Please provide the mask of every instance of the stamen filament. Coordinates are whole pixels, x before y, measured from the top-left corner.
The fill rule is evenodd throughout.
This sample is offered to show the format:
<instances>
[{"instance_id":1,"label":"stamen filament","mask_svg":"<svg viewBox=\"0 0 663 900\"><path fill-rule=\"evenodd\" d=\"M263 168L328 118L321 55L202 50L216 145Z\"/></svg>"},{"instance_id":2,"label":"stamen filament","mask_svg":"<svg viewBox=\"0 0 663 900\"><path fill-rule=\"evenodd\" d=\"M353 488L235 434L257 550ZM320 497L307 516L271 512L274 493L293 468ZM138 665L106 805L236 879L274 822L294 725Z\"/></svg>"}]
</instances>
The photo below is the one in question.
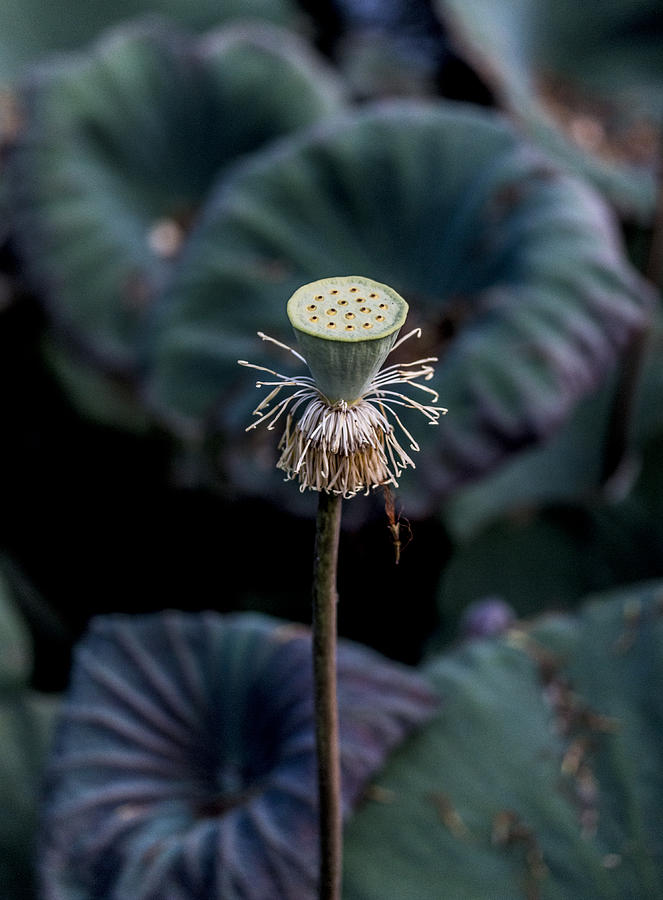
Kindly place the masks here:
<instances>
[{"instance_id":1,"label":"stamen filament","mask_svg":"<svg viewBox=\"0 0 663 900\"><path fill-rule=\"evenodd\" d=\"M285 344L269 336L262 332L257 332L257 334L262 340L270 342L286 350L305 363L307 362L304 357L292 348Z\"/></svg>"}]
</instances>

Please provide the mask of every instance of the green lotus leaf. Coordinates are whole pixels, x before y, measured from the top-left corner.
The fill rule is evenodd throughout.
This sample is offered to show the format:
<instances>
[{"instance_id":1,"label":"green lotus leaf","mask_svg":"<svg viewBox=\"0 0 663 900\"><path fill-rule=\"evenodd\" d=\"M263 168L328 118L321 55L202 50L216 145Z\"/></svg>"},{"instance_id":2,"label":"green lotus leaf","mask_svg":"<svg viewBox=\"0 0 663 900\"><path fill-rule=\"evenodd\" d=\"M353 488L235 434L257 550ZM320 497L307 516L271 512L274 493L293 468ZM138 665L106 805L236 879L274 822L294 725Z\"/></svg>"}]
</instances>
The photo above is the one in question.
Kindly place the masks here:
<instances>
[{"instance_id":1,"label":"green lotus leaf","mask_svg":"<svg viewBox=\"0 0 663 900\"><path fill-rule=\"evenodd\" d=\"M504 517L528 513L544 505L584 502L589 496L614 495L614 485L604 483L604 458L610 437L610 416L614 405L624 406L623 387L617 378L609 378L579 404L571 417L555 435L543 445L524 450L487 478L459 489L446 502L442 513L446 527L456 540L464 542L487 526ZM620 467L619 495L623 495L637 475L642 454L657 457L648 450L649 441L663 430L663 408L660 403L663 392L663 318L659 304L644 346L643 361L636 391L632 399L626 456Z\"/></svg>"},{"instance_id":2,"label":"green lotus leaf","mask_svg":"<svg viewBox=\"0 0 663 900\"><path fill-rule=\"evenodd\" d=\"M125 383L122 378L111 378L93 364L76 358L55 339L46 339L43 345L44 356L51 369L64 389L73 407L84 417L103 425L116 428L121 431L146 436L152 423L148 413L140 401L131 382Z\"/></svg>"},{"instance_id":3,"label":"green lotus leaf","mask_svg":"<svg viewBox=\"0 0 663 900\"><path fill-rule=\"evenodd\" d=\"M660 802L663 767L663 619L660 614L663 583L657 581L599 597L586 605L577 617L550 617L529 628L514 628L497 640L471 642L431 661L425 670L445 701L437 718L393 755L345 832L345 899L350 900L396 897L406 900L436 900L440 897L503 900L538 897L542 900L599 900L662 896L663 815Z\"/></svg>"},{"instance_id":4,"label":"green lotus leaf","mask_svg":"<svg viewBox=\"0 0 663 900\"><path fill-rule=\"evenodd\" d=\"M10 585L4 573L0 569L0 691L26 682L30 675L32 664L32 649L28 629L15 606Z\"/></svg>"},{"instance_id":5,"label":"green lotus leaf","mask_svg":"<svg viewBox=\"0 0 663 900\"><path fill-rule=\"evenodd\" d=\"M546 609L570 609L590 592L663 574L663 531L656 516L651 514L640 501L630 497L617 504L583 504L550 506L519 516L510 516L486 528L453 555L442 576L439 593L440 615L446 630L458 619L463 608L473 601L495 596L509 603L519 615L531 615Z\"/></svg>"},{"instance_id":6,"label":"green lotus leaf","mask_svg":"<svg viewBox=\"0 0 663 900\"><path fill-rule=\"evenodd\" d=\"M412 429L423 450L416 458L419 471L402 483L425 485L427 495L407 500L411 514L460 483L488 471L514 451L550 435L609 370L621 345L647 321L651 297L646 286L625 261L607 208L587 186L557 170L520 139L503 117L460 105L401 103L374 106L332 121L247 160L223 181L188 243L154 323L149 398L168 417L195 427L215 418L226 439L224 463L235 484L258 490L276 489L268 434L254 435L252 445L241 433L258 401L252 380L234 364L241 357L289 372L298 364L291 357L270 355L251 335L260 330L289 341L284 303L299 285L336 274L359 273L392 286L411 306L406 328L421 324L424 337L403 346L401 360L436 354L441 358L432 384L449 413L437 429L412 422Z\"/></svg>"},{"instance_id":7,"label":"green lotus leaf","mask_svg":"<svg viewBox=\"0 0 663 900\"><path fill-rule=\"evenodd\" d=\"M537 509L555 504L569 504L600 493L606 426L614 398L614 378L610 379L580 402L567 422L546 442L515 454L507 463L485 478L462 487L449 498L441 511L446 528L455 541L465 543L487 527L505 518L522 516L525 520Z\"/></svg>"},{"instance_id":8,"label":"green lotus leaf","mask_svg":"<svg viewBox=\"0 0 663 900\"><path fill-rule=\"evenodd\" d=\"M35 839L38 803L41 788L42 770L54 725L59 702L59 698L22 688L11 695L5 693L0 700L0 880L3 900L31 900L35 896L33 878Z\"/></svg>"},{"instance_id":9,"label":"green lotus leaf","mask_svg":"<svg viewBox=\"0 0 663 900\"><path fill-rule=\"evenodd\" d=\"M663 432L663 406L660 401L663 394L663 305L659 302L654 320L647 336L634 419L634 431L640 443Z\"/></svg>"},{"instance_id":10,"label":"green lotus leaf","mask_svg":"<svg viewBox=\"0 0 663 900\"><path fill-rule=\"evenodd\" d=\"M264 26L232 26L200 38L191 38L162 23L128 25L100 40L89 52L48 63L34 70L19 94L25 123L15 142L8 167L14 229L29 279L45 298L58 328L80 352L116 371L135 375L141 364L142 330L169 277L177 256L212 184L232 160L272 139L310 123L339 107L338 85L299 39L280 29Z\"/></svg>"},{"instance_id":11,"label":"green lotus leaf","mask_svg":"<svg viewBox=\"0 0 663 900\"><path fill-rule=\"evenodd\" d=\"M21 900L33 897L32 872L37 803L41 782L41 771L52 728L57 699L32 690L26 685L31 674L33 653L29 630L14 602L12 590L4 571L0 571L0 883L3 900Z\"/></svg>"},{"instance_id":12,"label":"green lotus leaf","mask_svg":"<svg viewBox=\"0 0 663 900\"><path fill-rule=\"evenodd\" d=\"M184 0L117 0L113 3L81 3L76 0L54 0L46 4L38 0L5 0L0 6L0 83L12 80L19 76L23 67L51 52L77 49L110 27L135 16L154 13L168 16L188 27L206 29L239 17L246 19L264 19L276 24L292 26L301 18L301 11L289 0L223 0L222 4L214 0L196 0L195 4Z\"/></svg>"},{"instance_id":13,"label":"green lotus leaf","mask_svg":"<svg viewBox=\"0 0 663 900\"><path fill-rule=\"evenodd\" d=\"M661 327L653 329L631 420L629 448L615 478L601 484L601 467L608 439L609 414L615 399L614 385L609 384L580 405L571 420L545 446L522 453L496 473L457 492L443 508L444 521L458 545L444 573L439 592L440 612L447 631L467 603L490 595L505 598L522 616L549 607L564 608L575 604L587 592L663 574L663 532L660 526L663 514L663 432L661 416Z\"/></svg>"},{"instance_id":14,"label":"green lotus leaf","mask_svg":"<svg viewBox=\"0 0 663 900\"><path fill-rule=\"evenodd\" d=\"M661 125L660 91L663 86L663 29L658 5L652 0L607 4L594 0L584 3L524 0L493 3L482 0L436 0L436 7L450 28L459 49L475 66L509 110L550 153L591 180L626 214L646 218L653 212L656 194L654 172L658 149L657 130Z\"/></svg>"},{"instance_id":15,"label":"green lotus leaf","mask_svg":"<svg viewBox=\"0 0 663 900\"><path fill-rule=\"evenodd\" d=\"M656 528L663 519L663 430L656 437L651 439L645 447L643 455L641 472L634 487L633 496L634 501L640 504L647 514L651 517L651 521L656 523Z\"/></svg>"},{"instance_id":16,"label":"green lotus leaf","mask_svg":"<svg viewBox=\"0 0 663 900\"><path fill-rule=\"evenodd\" d=\"M624 496L638 474L641 457L652 438L663 430L663 318L659 304L645 342L640 376L630 406L629 434L626 455L619 468L617 486L609 480L605 485L604 458L610 437L610 417L614 406L624 407L623 386L618 378L609 378L577 406L572 416L546 444L519 452L505 465L485 479L461 488L446 502L442 513L446 527L456 540L464 542L485 527L504 517L528 513L544 505L585 502L590 496L614 499L616 486L618 497Z\"/></svg>"}]
</instances>

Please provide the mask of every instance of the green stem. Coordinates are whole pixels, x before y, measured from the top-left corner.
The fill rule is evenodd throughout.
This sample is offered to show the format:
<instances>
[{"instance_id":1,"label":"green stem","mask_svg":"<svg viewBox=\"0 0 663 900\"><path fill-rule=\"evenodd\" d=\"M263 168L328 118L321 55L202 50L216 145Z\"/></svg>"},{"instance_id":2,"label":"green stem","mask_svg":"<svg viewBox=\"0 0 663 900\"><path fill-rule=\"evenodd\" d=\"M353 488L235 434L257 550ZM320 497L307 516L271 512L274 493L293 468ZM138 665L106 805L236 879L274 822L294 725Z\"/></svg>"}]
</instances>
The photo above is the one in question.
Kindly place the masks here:
<instances>
[{"instance_id":1,"label":"green stem","mask_svg":"<svg viewBox=\"0 0 663 900\"><path fill-rule=\"evenodd\" d=\"M313 658L315 693L315 711L318 772L320 837L320 871L319 900L340 900L342 859L342 829L338 713L336 691L336 646L337 566L342 496L321 491L319 495L313 580Z\"/></svg>"}]
</instances>

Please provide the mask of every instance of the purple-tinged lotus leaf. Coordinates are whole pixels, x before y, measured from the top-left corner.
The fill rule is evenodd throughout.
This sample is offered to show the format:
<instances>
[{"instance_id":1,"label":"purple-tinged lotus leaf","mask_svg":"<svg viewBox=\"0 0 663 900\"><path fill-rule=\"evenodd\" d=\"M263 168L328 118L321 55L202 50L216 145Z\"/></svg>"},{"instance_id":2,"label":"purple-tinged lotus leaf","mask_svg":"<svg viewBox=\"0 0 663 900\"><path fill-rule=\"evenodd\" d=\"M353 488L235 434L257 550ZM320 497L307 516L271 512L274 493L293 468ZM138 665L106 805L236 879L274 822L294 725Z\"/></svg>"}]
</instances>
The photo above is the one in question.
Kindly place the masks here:
<instances>
[{"instance_id":1,"label":"purple-tinged lotus leaf","mask_svg":"<svg viewBox=\"0 0 663 900\"><path fill-rule=\"evenodd\" d=\"M170 900L212 897L299 900L316 895L318 852L316 769L312 692L311 640L307 629L258 616L170 613L134 617L112 616L96 618L77 650L70 691L61 718L47 775L40 868L44 897L48 900L111 900ZM342 641L338 655L343 807L346 818L367 782L406 734L432 716L438 701L425 682L406 667L389 662L372 651Z\"/></svg>"}]
</instances>

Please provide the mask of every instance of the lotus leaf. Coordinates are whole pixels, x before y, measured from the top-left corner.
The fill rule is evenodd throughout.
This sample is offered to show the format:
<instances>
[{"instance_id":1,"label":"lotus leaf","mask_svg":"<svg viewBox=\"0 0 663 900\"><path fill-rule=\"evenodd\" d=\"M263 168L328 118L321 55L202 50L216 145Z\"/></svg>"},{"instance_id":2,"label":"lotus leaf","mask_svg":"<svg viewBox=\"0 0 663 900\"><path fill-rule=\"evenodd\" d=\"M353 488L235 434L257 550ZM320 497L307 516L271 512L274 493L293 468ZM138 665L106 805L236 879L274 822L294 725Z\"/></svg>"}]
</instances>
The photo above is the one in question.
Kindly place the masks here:
<instances>
[{"instance_id":1,"label":"lotus leaf","mask_svg":"<svg viewBox=\"0 0 663 900\"><path fill-rule=\"evenodd\" d=\"M442 512L445 524L453 538L460 543L465 543L486 527L502 519L522 515L526 519L531 512L543 506L573 503L592 495L599 495L608 416L614 399L614 378L610 379L578 404L571 417L549 441L516 454L503 466L486 478L460 489L446 503Z\"/></svg>"},{"instance_id":2,"label":"lotus leaf","mask_svg":"<svg viewBox=\"0 0 663 900\"><path fill-rule=\"evenodd\" d=\"M626 3L603 3L599 0L576 4L570 0L520 0L494 3L483 0L436 0L437 9L450 27L460 51L468 57L513 114L555 156L594 181L625 214L646 218L652 214L656 194L654 174L658 145L657 130L661 125L660 91L663 84L663 28L656 0L636 0Z\"/></svg>"},{"instance_id":3,"label":"lotus leaf","mask_svg":"<svg viewBox=\"0 0 663 900\"><path fill-rule=\"evenodd\" d=\"M663 761L663 619L660 614L663 583L657 581L599 597L586 605L577 617L552 616L532 625L513 628L500 639L469 642L429 662L424 668L445 701L436 719L394 753L373 787L373 797L357 812L346 830L344 899L379 900L387 896L407 900L436 900L440 897L470 897L474 900L515 900L519 898L602 900L662 896L663 814L661 804Z\"/></svg>"},{"instance_id":4,"label":"lotus leaf","mask_svg":"<svg viewBox=\"0 0 663 900\"><path fill-rule=\"evenodd\" d=\"M28 628L17 609L9 582L3 571L0 575L0 883L3 900L30 900L33 896L33 868L34 836L42 767L50 737L52 724L58 701L56 697L39 694L28 686L32 665L32 647Z\"/></svg>"},{"instance_id":5,"label":"lotus leaf","mask_svg":"<svg viewBox=\"0 0 663 900\"><path fill-rule=\"evenodd\" d=\"M300 285L316 278L357 272L393 286L410 304L409 326L422 325L425 338L410 354L441 357L433 385L450 412L440 427L415 430L423 450L416 462L426 494L408 498L409 512L419 511L463 481L487 472L514 451L551 435L570 414L579 400L605 377L623 344L648 321L651 298L648 288L625 261L609 210L589 187L558 170L521 139L503 117L461 105L398 102L370 107L323 124L244 161L223 181L192 235L154 320L149 386L150 401L168 417L196 429L215 419L227 440L223 462L234 484L261 491L277 489L266 435L237 439L256 401L253 383L234 364L238 358L256 359L255 330L288 340L283 302ZM292 358L264 355L263 363L291 372Z\"/></svg>"},{"instance_id":6,"label":"lotus leaf","mask_svg":"<svg viewBox=\"0 0 663 900\"><path fill-rule=\"evenodd\" d=\"M95 2L82 4L76 0L51 0L46 4L38 0L4 0L0 7L0 83L10 81L19 76L23 67L50 52L76 49L98 35L104 30L124 20L148 13L169 16L187 26L204 29L240 17L244 19L265 19L277 24L292 26L302 15L296 6L288 0L198 0L194 3L183 0L117 0L113 4Z\"/></svg>"},{"instance_id":7,"label":"lotus leaf","mask_svg":"<svg viewBox=\"0 0 663 900\"><path fill-rule=\"evenodd\" d=\"M8 166L9 189L18 248L25 261L28 279L46 299L50 312L71 346L116 373L135 377L141 365L144 326L170 275L174 262L212 184L230 161L271 139L308 124L339 107L338 83L299 39L282 30L265 26L234 26L194 39L164 24L129 24L101 39L89 52L40 65L30 73L19 95L25 122L14 144Z\"/></svg>"},{"instance_id":8,"label":"lotus leaf","mask_svg":"<svg viewBox=\"0 0 663 900\"><path fill-rule=\"evenodd\" d=\"M610 586L663 575L663 530L658 523L658 519L632 497L618 503L559 505L508 517L488 527L456 551L443 573L439 594L440 615L447 626L458 619L460 612L467 603L489 596L499 596L513 606L520 615L531 615L545 609L570 609L590 592L605 589Z\"/></svg>"},{"instance_id":9,"label":"lotus leaf","mask_svg":"<svg viewBox=\"0 0 663 900\"><path fill-rule=\"evenodd\" d=\"M29 634L25 624L15 608L9 583L3 571L0 569L0 692L8 687L27 682L32 665L32 650Z\"/></svg>"},{"instance_id":10,"label":"lotus leaf","mask_svg":"<svg viewBox=\"0 0 663 900\"><path fill-rule=\"evenodd\" d=\"M47 896L56 900L72 898L222 898L303 900L316 896L318 843L316 772L310 632L304 628L258 616L172 613L143 616L109 616L96 619L77 650L70 693L64 707L48 769L41 860L42 879ZM393 663L358 645L340 642L338 672L343 809L346 819L368 778L381 766L388 752L436 710L437 698L416 671Z\"/></svg>"},{"instance_id":11,"label":"lotus leaf","mask_svg":"<svg viewBox=\"0 0 663 900\"><path fill-rule=\"evenodd\" d=\"M618 379L610 378L578 405L572 416L554 437L544 444L514 455L511 460L488 478L459 490L445 505L443 512L445 524L455 539L463 542L500 518L531 512L544 505L584 502L592 496L600 502L623 498L640 472L642 453L651 455L647 449L652 438L663 430L661 396L663 392L663 323L659 305L646 341L636 391L629 402L630 410L625 421L629 433L626 454L617 473L616 483L610 479L604 485L604 456L610 439L610 414L616 403L625 408ZM647 467L650 472L655 468L655 453Z\"/></svg>"},{"instance_id":12,"label":"lotus leaf","mask_svg":"<svg viewBox=\"0 0 663 900\"><path fill-rule=\"evenodd\" d=\"M634 430L638 440L642 444L645 440L663 432L663 406L660 399L663 394L663 307L659 301L653 325L649 331L648 338L643 358L643 363L634 419Z\"/></svg>"}]
</instances>

